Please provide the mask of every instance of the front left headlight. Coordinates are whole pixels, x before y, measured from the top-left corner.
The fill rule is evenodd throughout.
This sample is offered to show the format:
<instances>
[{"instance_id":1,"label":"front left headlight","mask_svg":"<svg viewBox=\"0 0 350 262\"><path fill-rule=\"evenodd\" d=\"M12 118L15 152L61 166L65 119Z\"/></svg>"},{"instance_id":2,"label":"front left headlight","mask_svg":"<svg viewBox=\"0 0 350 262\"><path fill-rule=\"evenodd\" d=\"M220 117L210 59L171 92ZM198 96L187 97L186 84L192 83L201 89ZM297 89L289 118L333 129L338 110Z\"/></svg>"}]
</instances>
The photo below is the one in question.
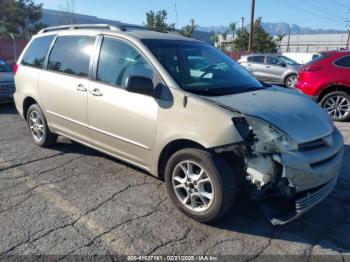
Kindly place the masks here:
<instances>
[{"instance_id":1,"label":"front left headlight","mask_svg":"<svg viewBox=\"0 0 350 262\"><path fill-rule=\"evenodd\" d=\"M274 153L279 152L294 151L298 150L298 144L294 141L286 134L276 128L269 123L264 121L260 119L249 117L247 120L252 130L255 135L256 140L252 148L257 152L264 153Z\"/></svg>"}]
</instances>

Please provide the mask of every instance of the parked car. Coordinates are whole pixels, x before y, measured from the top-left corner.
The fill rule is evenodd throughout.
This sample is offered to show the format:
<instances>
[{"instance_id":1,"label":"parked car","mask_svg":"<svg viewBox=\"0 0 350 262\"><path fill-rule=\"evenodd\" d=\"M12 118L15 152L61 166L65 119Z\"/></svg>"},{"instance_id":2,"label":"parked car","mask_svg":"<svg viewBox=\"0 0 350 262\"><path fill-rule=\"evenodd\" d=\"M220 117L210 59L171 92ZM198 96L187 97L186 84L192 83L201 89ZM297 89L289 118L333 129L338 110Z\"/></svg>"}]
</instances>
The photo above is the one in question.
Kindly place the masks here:
<instances>
[{"instance_id":1,"label":"parked car","mask_svg":"<svg viewBox=\"0 0 350 262\"><path fill-rule=\"evenodd\" d=\"M14 84L13 73L11 68L4 60L0 58L0 103L7 103L13 101L13 94L15 90Z\"/></svg>"},{"instance_id":2,"label":"parked car","mask_svg":"<svg viewBox=\"0 0 350 262\"><path fill-rule=\"evenodd\" d=\"M44 29L30 41L17 62L15 103L18 111L27 122L33 142L45 148L56 142L57 136L61 135L132 164L164 180L170 198L183 213L199 221L208 222L217 219L228 211L234 202L238 189L247 190L252 197L271 200L275 198L282 206L276 207L275 202L264 205L275 211L269 217L272 224L284 224L296 218L317 204L328 195L335 185L343 156L343 138L325 111L298 91L263 84L255 79L250 73L220 51L208 44L181 36L144 30L131 30L123 25L116 27L105 25L71 25Z\"/></svg>"},{"instance_id":3,"label":"parked car","mask_svg":"<svg viewBox=\"0 0 350 262\"><path fill-rule=\"evenodd\" d=\"M298 80L296 87L304 93L310 96L324 108L335 121L346 121L350 119L350 51L331 51L329 52L323 52L321 56L318 58L301 67L298 74Z\"/></svg>"},{"instance_id":4,"label":"parked car","mask_svg":"<svg viewBox=\"0 0 350 262\"><path fill-rule=\"evenodd\" d=\"M281 54L286 57L287 57L300 64L305 64L317 58L322 54L318 53L304 53L302 52L298 53L290 52L286 52Z\"/></svg>"},{"instance_id":5,"label":"parked car","mask_svg":"<svg viewBox=\"0 0 350 262\"><path fill-rule=\"evenodd\" d=\"M244 56L237 62L250 71L258 80L268 83L279 84L284 85L289 88L293 88L297 79L297 72L300 65L296 62L284 56L278 55L274 55L257 54L251 55Z\"/></svg>"}]
</instances>

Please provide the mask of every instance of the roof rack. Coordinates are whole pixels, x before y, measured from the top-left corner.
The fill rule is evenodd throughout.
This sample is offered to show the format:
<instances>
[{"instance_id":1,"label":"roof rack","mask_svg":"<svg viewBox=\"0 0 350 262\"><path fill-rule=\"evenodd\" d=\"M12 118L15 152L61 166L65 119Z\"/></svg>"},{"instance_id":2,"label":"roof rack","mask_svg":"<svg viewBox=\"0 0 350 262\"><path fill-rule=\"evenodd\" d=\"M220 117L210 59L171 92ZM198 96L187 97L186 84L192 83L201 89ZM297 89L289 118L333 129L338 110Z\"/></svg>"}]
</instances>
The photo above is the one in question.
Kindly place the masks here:
<instances>
[{"instance_id":1,"label":"roof rack","mask_svg":"<svg viewBox=\"0 0 350 262\"><path fill-rule=\"evenodd\" d=\"M66 30L85 29L104 29L118 31L123 31L127 30L121 25L100 24L75 24L71 25L67 25L59 26L49 27L42 29L38 32L38 34L45 33L53 31Z\"/></svg>"}]
</instances>

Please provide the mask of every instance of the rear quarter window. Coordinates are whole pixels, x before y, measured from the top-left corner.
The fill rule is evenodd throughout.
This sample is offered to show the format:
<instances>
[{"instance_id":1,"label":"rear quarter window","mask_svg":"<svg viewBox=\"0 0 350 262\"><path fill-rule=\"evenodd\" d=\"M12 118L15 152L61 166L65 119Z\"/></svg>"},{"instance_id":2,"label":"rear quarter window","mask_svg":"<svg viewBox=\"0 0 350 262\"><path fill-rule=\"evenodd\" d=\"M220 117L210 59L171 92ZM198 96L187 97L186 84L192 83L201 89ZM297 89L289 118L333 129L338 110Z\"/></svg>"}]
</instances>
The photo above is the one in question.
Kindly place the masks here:
<instances>
[{"instance_id":1,"label":"rear quarter window","mask_svg":"<svg viewBox=\"0 0 350 262\"><path fill-rule=\"evenodd\" d=\"M24 65L33 67L41 69L42 68L49 49L52 42L55 36L53 35L48 35L50 36L46 36L35 38L30 44L30 45L25 52L22 59L21 64Z\"/></svg>"},{"instance_id":2,"label":"rear quarter window","mask_svg":"<svg viewBox=\"0 0 350 262\"><path fill-rule=\"evenodd\" d=\"M48 65L48 69L76 76L85 77L89 74L88 73L90 60L91 53L92 55L95 40L95 36L59 36L56 41L49 57Z\"/></svg>"},{"instance_id":3,"label":"rear quarter window","mask_svg":"<svg viewBox=\"0 0 350 262\"><path fill-rule=\"evenodd\" d=\"M345 67L350 68L350 56L344 56L346 57L338 58L335 62L334 60L334 64L341 67Z\"/></svg>"},{"instance_id":4,"label":"rear quarter window","mask_svg":"<svg viewBox=\"0 0 350 262\"><path fill-rule=\"evenodd\" d=\"M249 62L260 63L264 63L265 56L251 56L247 58L248 63Z\"/></svg>"}]
</instances>

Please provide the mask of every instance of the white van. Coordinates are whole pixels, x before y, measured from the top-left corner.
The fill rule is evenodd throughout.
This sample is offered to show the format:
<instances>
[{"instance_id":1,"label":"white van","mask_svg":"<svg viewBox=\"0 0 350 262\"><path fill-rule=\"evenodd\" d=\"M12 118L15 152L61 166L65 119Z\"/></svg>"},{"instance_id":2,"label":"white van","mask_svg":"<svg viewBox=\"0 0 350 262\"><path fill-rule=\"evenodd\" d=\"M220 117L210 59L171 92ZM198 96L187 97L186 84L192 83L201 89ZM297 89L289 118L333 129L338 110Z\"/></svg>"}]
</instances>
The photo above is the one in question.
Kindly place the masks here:
<instances>
[{"instance_id":1,"label":"white van","mask_svg":"<svg viewBox=\"0 0 350 262\"><path fill-rule=\"evenodd\" d=\"M285 52L287 53L282 53L282 55L287 57L299 63L300 64L305 64L314 59L320 56L320 54L318 53L299 53Z\"/></svg>"}]
</instances>

